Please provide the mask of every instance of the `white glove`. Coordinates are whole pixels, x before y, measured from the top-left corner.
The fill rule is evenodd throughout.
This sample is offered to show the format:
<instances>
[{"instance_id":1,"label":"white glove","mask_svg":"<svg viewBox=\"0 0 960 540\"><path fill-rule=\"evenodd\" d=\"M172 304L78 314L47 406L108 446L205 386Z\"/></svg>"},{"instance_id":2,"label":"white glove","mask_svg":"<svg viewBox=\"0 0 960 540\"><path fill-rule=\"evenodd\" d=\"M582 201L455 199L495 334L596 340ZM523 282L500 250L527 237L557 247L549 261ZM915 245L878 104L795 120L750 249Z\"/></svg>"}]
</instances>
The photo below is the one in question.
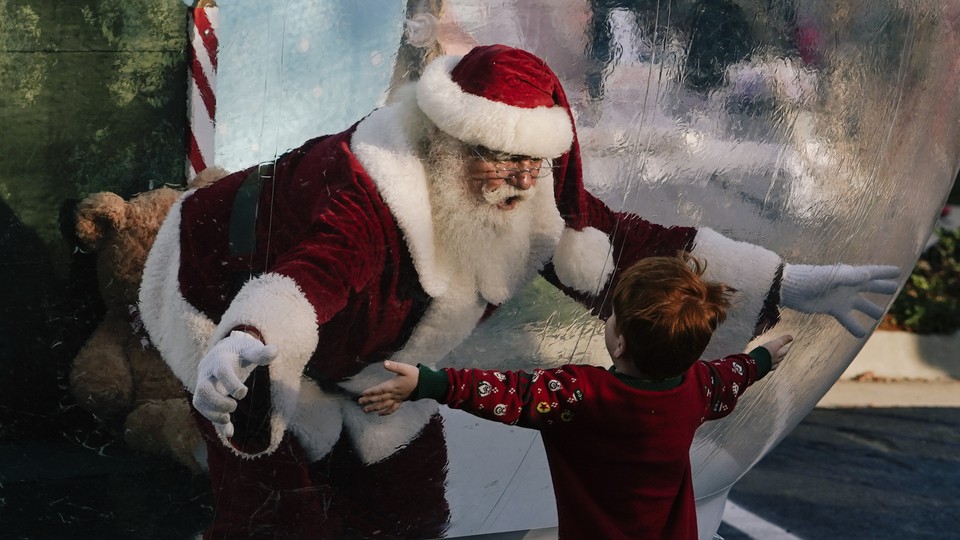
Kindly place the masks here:
<instances>
[{"instance_id":1,"label":"white glove","mask_svg":"<svg viewBox=\"0 0 960 540\"><path fill-rule=\"evenodd\" d=\"M860 311L876 321L883 316L884 308L862 297L862 293L894 294L897 290L900 271L899 267L887 265L874 265L856 266L841 264L830 266L785 264L781 289L781 306L805 313L825 313L835 317L854 337L863 338L868 331L852 315L853 310Z\"/></svg>"},{"instance_id":2,"label":"white glove","mask_svg":"<svg viewBox=\"0 0 960 540\"><path fill-rule=\"evenodd\" d=\"M257 366L268 365L276 356L278 352L276 345L265 345L250 334L240 331L232 331L228 336L218 342L201 360L198 367L198 381L193 397L193 405L200 413L214 424L218 431L228 438L233 436L234 428L229 414L236 410L237 401L244 398L248 389L243 383Z\"/></svg>"}]
</instances>

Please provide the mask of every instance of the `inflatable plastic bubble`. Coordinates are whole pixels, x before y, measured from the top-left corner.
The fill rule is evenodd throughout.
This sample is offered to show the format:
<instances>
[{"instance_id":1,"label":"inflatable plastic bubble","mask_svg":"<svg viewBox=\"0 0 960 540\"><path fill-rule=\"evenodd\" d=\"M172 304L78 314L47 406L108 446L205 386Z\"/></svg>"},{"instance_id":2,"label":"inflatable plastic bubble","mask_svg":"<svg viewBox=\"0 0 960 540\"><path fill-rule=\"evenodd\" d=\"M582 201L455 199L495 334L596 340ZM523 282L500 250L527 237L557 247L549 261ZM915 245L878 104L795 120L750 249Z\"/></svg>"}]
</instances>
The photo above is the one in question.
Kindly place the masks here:
<instances>
[{"instance_id":1,"label":"inflatable plastic bubble","mask_svg":"<svg viewBox=\"0 0 960 540\"><path fill-rule=\"evenodd\" d=\"M707 226L731 238L757 244L799 264L888 264L912 268L938 217L960 163L960 3L953 1L798 2L794 1L521 0L301 1L260 2L237 0L220 5L216 164L231 170L270 160L313 136L340 131L389 100L400 82L416 79L426 62L441 54L462 54L477 44L502 43L528 49L546 60L562 80L577 120L587 187L614 208L628 210L659 224ZM840 376L864 344L829 317L784 311L777 330L797 336L788 362L749 391L731 417L702 427L692 449L701 538L710 538L719 525L726 496L732 485L799 423ZM537 434L483 422L461 413L444 411L449 463L447 498L452 512L448 537L551 526L556 524L551 485ZM599 325L580 307L539 281L505 306L447 358L447 364L510 368L577 362L606 362ZM710 345L708 356L746 349L749 336L727 337ZM876 295L872 299L886 306L893 297Z\"/></svg>"}]
</instances>

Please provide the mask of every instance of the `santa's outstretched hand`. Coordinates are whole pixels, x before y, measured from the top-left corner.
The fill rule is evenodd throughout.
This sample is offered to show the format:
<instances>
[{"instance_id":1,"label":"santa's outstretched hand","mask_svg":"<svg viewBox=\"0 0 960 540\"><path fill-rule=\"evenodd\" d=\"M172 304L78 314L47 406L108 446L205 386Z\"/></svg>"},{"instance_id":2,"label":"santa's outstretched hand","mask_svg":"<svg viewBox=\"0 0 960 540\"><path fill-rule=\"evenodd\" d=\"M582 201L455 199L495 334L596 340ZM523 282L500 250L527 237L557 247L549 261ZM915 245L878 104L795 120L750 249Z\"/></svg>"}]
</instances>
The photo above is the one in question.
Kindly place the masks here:
<instances>
[{"instance_id":1,"label":"santa's outstretched hand","mask_svg":"<svg viewBox=\"0 0 960 540\"><path fill-rule=\"evenodd\" d=\"M266 345L248 333L234 330L211 349L200 362L198 368L198 379L193 398L193 405L202 415L213 423L218 431L228 438L233 437L234 429L230 415L237 407L237 400L245 398L248 389L243 383L256 367L269 364L276 356L278 351L276 345Z\"/></svg>"},{"instance_id":2,"label":"santa's outstretched hand","mask_svg":"<svg viewBox=\"0 0 960 540\"><path fill-rule=\"evenodd\" d=\"M863 297L863 293L893 294L897 290L900 271L899 267L887 265L873 265L855 266L843 264L831 265L809 265L785 264L780 294L782 306L805 313L826 313L837 319L851 334L858 338L866 336L868 330L854 318L853 312L858 311L875 320L883 316L884 308Z\"/></svg>"}]
</instances>

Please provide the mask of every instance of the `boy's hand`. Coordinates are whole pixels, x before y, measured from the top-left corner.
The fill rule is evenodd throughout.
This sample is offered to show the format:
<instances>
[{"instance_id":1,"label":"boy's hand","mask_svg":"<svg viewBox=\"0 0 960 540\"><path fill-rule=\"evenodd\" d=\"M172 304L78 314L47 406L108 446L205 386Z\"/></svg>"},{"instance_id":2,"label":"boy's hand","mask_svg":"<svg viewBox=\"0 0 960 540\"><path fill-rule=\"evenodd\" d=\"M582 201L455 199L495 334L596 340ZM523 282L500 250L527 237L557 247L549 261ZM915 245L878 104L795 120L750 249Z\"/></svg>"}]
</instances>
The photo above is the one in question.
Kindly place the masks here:
<instances>
[{"instance_id":1,"label":"boy's hand","mask_svg":"<svg viewBox=\"0 0 960 540\"><path fill-rule=\"evenodd\" d=\"M770 352L772 361L771 372L777 369L778 366L789 350L790 345L794 338L790 335L783 335L761 345Z\"/></svg>"},{"instance_id":2,"label":"boy's hand","mask_svg":"<svg viewBox=\"0 0 960 540\"><path fill-rule=\"evenodd\" d=\"M400 406L413 392L417 386L419 378L419 367L391 361L384 361L384 368L396 374L396 377L363 391L358 401L360 405L364 405L363 412L376 412L382 416L393 414Z\"/></svg>"}]
</instances>

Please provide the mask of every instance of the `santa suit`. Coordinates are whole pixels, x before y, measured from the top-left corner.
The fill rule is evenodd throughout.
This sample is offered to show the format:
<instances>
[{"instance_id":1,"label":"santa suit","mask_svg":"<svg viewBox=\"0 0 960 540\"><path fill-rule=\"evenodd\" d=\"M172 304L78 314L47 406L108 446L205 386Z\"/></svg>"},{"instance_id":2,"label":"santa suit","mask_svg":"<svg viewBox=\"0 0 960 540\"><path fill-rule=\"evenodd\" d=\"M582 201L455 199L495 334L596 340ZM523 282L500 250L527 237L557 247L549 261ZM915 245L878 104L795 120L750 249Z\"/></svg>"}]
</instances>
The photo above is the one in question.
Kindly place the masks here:
<instances>
[{"instance_id":1,"label":"santa suit","mask_svg":"<svg viewBox=\"0 0 960 540\"><path fill-rule=\"evenodd\" d=\"M210 536L342 536L349 533L427 537L441 535L448 513L443 497L445 456L437 404L427 400L406 404L392 416L365 415L354 401L357 392L389 376L378 363L385 359L432 365L463 341L484 317L540 274L602 315L607 308L599 301L616 282L618 270L643 257L692 250L710 260L708 278L725 280L741 290L740 300L724 328L749 338L780 267L779 257L763 249L731 241L707 229L659 227L636 216L614 212L583 189L576 136L559 83L552 93L570 125L564 153L522 152L528 155L554 155L552 174L546 167L537 182L545 196L529 202L538 206L529 256L521 279L482 282L455 266L437 246L429 205L429 183L417 151L433 123L447 131L423 91L375 111L345 132L314 139L278 159L271 169L258 175L256 167L230 175L209 186L186 193L169 213L149 256L140 293L145 325L166 361L188 390L196 387L199 363L208 349L238 327L251 328L280 351L272 363L253 372L233 422L237 432L229 440L197 416L207 438L210 468L217 508ZM422 82L449 75L456 59L440 59L425 70ZM731 249L751 257L748 276L741 267L726 267L714 254L730 259ZM245 212L237 197L255 199L255 218L236 218ZM237 251L245 227L256 241ZM499 148L521 154L508 143Z\"/></svg>"}]
</instances>

